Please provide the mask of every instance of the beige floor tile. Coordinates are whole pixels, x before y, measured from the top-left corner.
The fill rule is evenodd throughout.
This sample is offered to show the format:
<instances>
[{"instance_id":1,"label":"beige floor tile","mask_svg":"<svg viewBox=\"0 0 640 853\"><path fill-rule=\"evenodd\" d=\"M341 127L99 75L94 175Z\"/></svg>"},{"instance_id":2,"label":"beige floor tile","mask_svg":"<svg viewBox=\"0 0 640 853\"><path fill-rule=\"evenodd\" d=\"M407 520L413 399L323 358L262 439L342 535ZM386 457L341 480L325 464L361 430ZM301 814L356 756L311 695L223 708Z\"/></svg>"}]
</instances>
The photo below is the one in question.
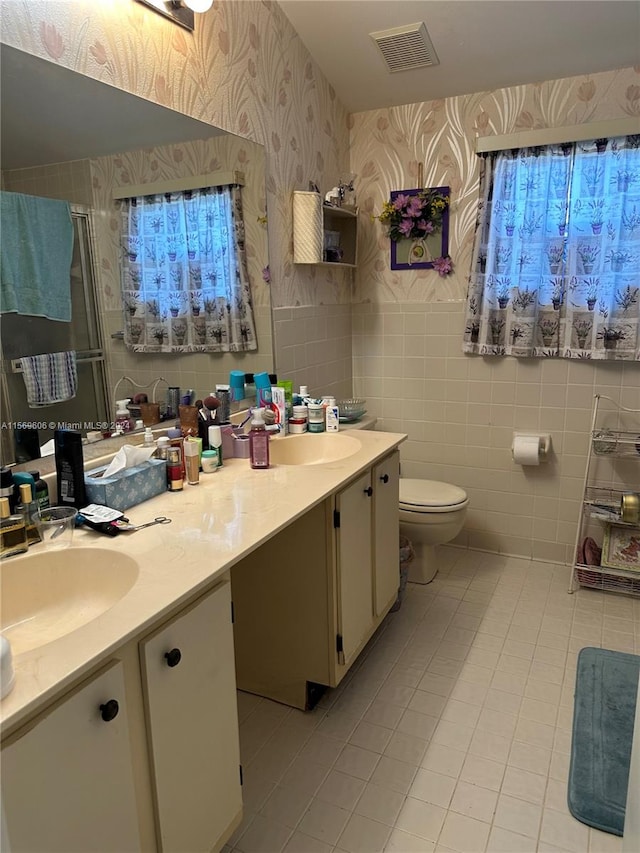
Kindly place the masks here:
<instances>
[{"instance_id":1,"label":"beige floor tile","mask_svg":"<svg viewBox=\"0 0 640 853\"><path fill-rule=\"evenodd\" d=\"M368 818L354 813L350 818L338 841L338 848L349 853L382 853L393 828Z\"/></svg>"},{"instance_id":2,"label":"beige floor tile","mask_svg":"<svg viewBox=\"0 0 640 853\"><path fill-rule=\"evenodd\" d=\"M383 755L418 766L421 762L427 747L427 741L420 738L399 732L395 732L389 742Z\"/></svg>"},{"instance_id":3,"label":"beige floor tile","mask_svg":"<svg viewBox=\"0 0 640 853\"><path fill-rule=\"evenodd\" d=\"M419 836L414 835L399 829L394 829L386 845L385 849L386 853L434 853L435 848L435 844Z\"/></svg>"},{"instance_id":4,"label":"beige floor tile","mask_svg":"<svg viewBox=\"0 0 640 853\"><path fill-rule=\"evenodd\" d=\"M400 720L396 727L397 731L420 738L426 741L430 739L438 724L438 718L409 709L407 709Z\"/></svg>"},{"instance_id":5,"label":"beige floor tile","mask_svg":"<svg viewBox=\"0 0 640 853\"><path fill-rule=\"evenodd\" d=\"M450 810L490 824L492 821L498 797L498 793L487 788L474 785L464 781L459 781L450 805Z\"/></svg>"},{"instance_id":6,"label":"beige floor tile","mask_svg":"<svg viewBox=\"0 0 640 853\"><path fill-rule=\"evenodd\" d=\"M312 794L316 791L327 775L329 771L328 767L306 759L307 758L299 755L289 767L281 779L281 784L290 787L304 789Z\"/></svg>"},{"instance_id":7,"label":"beige floor tile","mask_svg":"<svg viewBox=\"0 0 640 853\"><path fill-rule=\"evenodd\" d=\"M486 853L536 853L538 848L535 839L520 835L496 826L494 826L491 830L486 850Z\"/></svg>"},{"instance_id":8,"label":"beige floor tile","mask_svg":"<svg viewBox=\"0 0 640 853\"><path fill-rule=\"evenodd\" d=\"M485 787L493 791L499 791L501 787L503 778L505 771L505 765L482 757L469 754L466 759L460 775L461 780L477 786Z\"/></svg>"},{"instance_id":9,"label":"beige floor tile","mask_svg":"<svg viewBox=\"0 0 640 853\"><path fill-rule=\"evenodd\" d=\"M547 780L546 776L533 773L529 771L510 766L508 766L505 772L501 791L505 794L536 804L542 804L544 801Z\"/></svg>"},{"instance_id":10,"label":"beige floor tile","mask_svg":"<svg viewBox=\"0 0 640 853\"><path fill-rule=\"evenodd\" d=\"M258 814L235 846L235 849L244 853L278 853L283 850L292 833L291 829Z\"/></svg>"},{"instance_id":11,"label":"beige floor tile","mask_svg":"<svg viewBox=\"0 0 640 853\"><path fill-rule=\"evenodd\" d=\"M440 774L454 778L458 778L466 757L466 753L440 744L430 743L422 761L422 765L424 768Z\"/></svg>"},{"instance_id":12,"label":"beige floor tile","mask_svg":"<svg viewBox=\"0 0 640 853\"><path fill-rule=\"evenodd\" d=\"M284 853L331 853L333 846L299 832L295 832L288 841L284 849Z\"/></svg>"},{"instance_id":13,"label":"beige floor tile","mask_svg":"<svg viewBox=\"0 0 640 853\"><path fill-rule=\"evenodd\" d=\"M537 838L542 814L542 807L501 793L498 800L494 820L496 826L533 838Z\"/></svg>"},{"instance_id":14,"label":"beige floor tile","mask_svg":"<svg viewBox=\"0 0 640 853\"><path fill-rule=\"evenodd\" d=\"M298 789L289 788L282 786L277 786L267 798L260 811L261 815L277 823L291 828L295 828L306 810L311 800L311 794Z\"/></svg>"},{"instance_id":15,"label":"beige floor tile","mask_svg":"<svg viewBox=\"0 0 640 853\"><path fill-rule=\"evenodd\" d=\"M298 831L330 845L334 847L347 822L351 813L345 809L314 799L297 827Z\"/></svg>"},{"instance_id":16,"label":"beige floor tile","mask_svg":"<svg viewBox=\"0 0 640 853\"><path fill-rule=\"evenodd\" d=\"M640 603L584 589L566 596L567 568L445 546L443 571L429 588L409 584L402 609L384 621L340 687L327 691L315 711L305 713L239 691L238 701L245 780L245 818L227 844L226 853L439 853L535 853L621 853L621 839L585 827L570 815L566 804L577 654L586 645L600 646L605 634L612 644L640 649Z\"/></svg>"},{"instance_id":17,"label":"beige floor tile","mask_svg":"<svg viewBox=\"0 0 640 853\"><path fill-rule=\"evenodd\" d=\"M393 730L404 712L404 708L378 699L374 699L364 716L364 721L385 727Z\"/></svg>"},{"instance_id":18,"label":"beige floor tile","mask_svg":"<svg viewBox=\"0 0 640 853\"><path fill-rule=\"evenodd\" d=\"M589 828L576 820L571 816L545 807L542 817L542 823L540 835L540 840L546 842L557 845L561 848L579 853L584 853L588 848Z\"/></svg>"},{"instance_id":19,"label":"beige floor tile","mask_svg":"<svg viewBox=\"0 0 640 853\"><path fill-rule=\"evenodd\" d=\"M375 768L370 780L373 783L381 786L392 791L397 791L406 795L410 787L413 779L417 771L417 766L412 765L387 756L382 756Z\"/></svg>"},{"instance_id":20,"label":"beige floor tile","mask_svg":"<svg viewBox=\"0 0 640 853\"><path fill-rule=\"evenodd\" d=\"M393 732L387 728L363 721L358 724L348 740L351 744L377 753L382 754L391 737Z\"/></svg>"},{"instance_id":21,"label":"beige floor tile","mask_svg":"<svg viewBox=\"0 0 640 853\"><path fill-rule=\"evenodd\" d=\"M324 801L345 809L352 811L361 795L366 785L365 781L348 775L335 770L331 770L317 791L315 795L317 799Z\"/></svg>"},{"instance_id":22,"label":"beige floor tile","mask_svg":"<svg viewBox=\"0 0 640 853\"><path fill-rule=\"evenodd\" d=\"M424 691L417 689L409 704L408 709L422 713L437 718L440 716L448 701L446 697Z\"/></svg>"},{"instance_id":23,"label":"beige floor tile","mask_svg":"<svg viewBox=\"0 0 640 853\"><path fill-rule=\"evenodd\" d=\"M356 746L346 745L340 754L334 765L334 769L364 780L369 780L380 758L380 754Z\"/></svg>"},{"instance_id":24,"label":"beige floor tile","mask_svg":"<svg viewBox=\"0 0 640 853\"><path fill-rule=\"evenodd\" d=\"M394 792L376 784L368 783L354 809L354 813L380 822L392 827L401 809L405 799L404 793Z\"/></svg>"},{"instance_id":25,"label":"beige floor tile","mask_svg":"<svg viewBox=\"0 0 640 853\"><path fill-rule=\"evenodd\" d=\"M408 796L396 821L396 827L413 835L417 835L430 841L435 842L438 838L447 813L446 809L430 804Z\"/></svg>"},{"instance_id":26,"label":"beige floor tile","mask_svg":"<svg viewBox=\"0 0 640 853\"><path fill-rule=\"evenodd\" d=\"M448 808L456 785L456 779L442 774L437 773L422 767L418 771L409 790L409 796L416 798L425 802L440 806L444 808Z\"/></svg>"},{"instance_id":27,"label":"beige floor tile","mask_svg":"<svg viewBox=\"0 0 640 853\"><path fill-rule=\"evenodd\" d=\"M438 843L461 853L484 853L490 830L490 825L466 816L450 811L446 817Z\"/></svg>"}]
</instances>

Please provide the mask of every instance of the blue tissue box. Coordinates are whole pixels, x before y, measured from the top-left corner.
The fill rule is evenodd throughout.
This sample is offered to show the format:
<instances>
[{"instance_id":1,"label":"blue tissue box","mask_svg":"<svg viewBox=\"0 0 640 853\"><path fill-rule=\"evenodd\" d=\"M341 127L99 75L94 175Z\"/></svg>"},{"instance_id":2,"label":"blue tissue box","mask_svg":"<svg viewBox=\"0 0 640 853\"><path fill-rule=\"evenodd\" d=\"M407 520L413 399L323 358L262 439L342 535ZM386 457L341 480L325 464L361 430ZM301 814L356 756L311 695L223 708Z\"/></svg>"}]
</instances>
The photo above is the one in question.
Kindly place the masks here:
<instances>
[{"instance_id":1,"label":"blue tissue box","mask_svg":"<svg viewBox=\"0 0 640 853\"><path fill-rule=\"evenodd\" d=\"M150 459L138 465L127 469L105 478L101 475L106 469L107 465L85 472L85 484L88 502L110 507L119 511L123 511L166 491L166 462L161 459Z\"/></svg>"}]
</instances>

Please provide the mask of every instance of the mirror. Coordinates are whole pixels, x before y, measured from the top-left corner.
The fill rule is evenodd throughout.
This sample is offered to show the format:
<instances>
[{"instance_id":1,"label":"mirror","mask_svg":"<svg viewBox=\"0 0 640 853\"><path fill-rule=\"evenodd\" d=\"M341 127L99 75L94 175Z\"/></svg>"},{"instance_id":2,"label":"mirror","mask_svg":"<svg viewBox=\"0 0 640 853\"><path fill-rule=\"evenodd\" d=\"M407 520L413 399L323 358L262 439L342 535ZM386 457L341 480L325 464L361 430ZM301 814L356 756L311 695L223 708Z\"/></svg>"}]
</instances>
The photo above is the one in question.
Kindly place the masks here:
<instances>
[{"instance_id":1,"label":"mirror","mask_svg":"<svg viewBox=\"0 0 640 853\"><path fill-rule=\"evenodd\" d=\"M83 429L84 424L111 422L114 418L116 383L119 398L150 392L158 376L158 402L163 403L168 385L194 390L198 398L208 395L217 383L228 383L230 370L274 373L269 286L261 275L268 262L265 189L265 158L262 146L4 44L1 48L0 163L3 190L68 200L80 217L83 243L79 256L92 249L94 258L83 262L95 279L87 295L74 300L74 313L83 327L60 335L61 323L12 314L2 314L2 412L3 428L18 422L63 425ZM232 171L244 173L243 198L247 255L258 341L258 352L236 353L139 354L127 350L121 338L124 320L119 278L120 238L117 194L122 188L165 183L195 176ZM29 408L18 361L19 357L76 348L91 354L82 372L78 361L78 393L75 399L38 409ZM91 309L92 290L96 297L98 346L86 343L86 315ZM11 429L2 429L2 463L13 461ZM42 347L47 325L57 327L48 346ZM52 436L52 430L44 428L38 432L41 445ZM71 275L78 272L81 259L74 256ZM126 375L137 384L121 380Z\"/></svg>"}]
</instances>

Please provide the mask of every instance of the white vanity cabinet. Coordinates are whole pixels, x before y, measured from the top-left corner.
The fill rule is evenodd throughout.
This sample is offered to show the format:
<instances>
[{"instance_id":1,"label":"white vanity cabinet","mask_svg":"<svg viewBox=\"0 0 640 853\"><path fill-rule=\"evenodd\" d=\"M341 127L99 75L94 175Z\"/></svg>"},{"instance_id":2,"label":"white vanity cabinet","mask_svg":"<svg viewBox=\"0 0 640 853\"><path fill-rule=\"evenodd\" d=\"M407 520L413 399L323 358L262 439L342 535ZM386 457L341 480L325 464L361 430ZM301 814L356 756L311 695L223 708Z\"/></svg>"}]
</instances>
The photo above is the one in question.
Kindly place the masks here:
<instances>
[{"instance_id":1,"label":"white vanity cabinet","mask_svg":"<svg viewBox=\"0 0 640 853\"><path fill-rule=\"evenodd\" d=\"M100 672L21 729L2 749L2 799L10 853L91 853L124 853L141 850L129 739L129 731L122 662L112 662Z\"/></svg>"},{"instance_id":2,"label":"white vanity cabinet","mask_svg":"<svg viewBox=\"0 0 640 853\"><path fill-rule=\"evenodd\" d=\"M327 500L313 508L238 563L231 571L235 616L234 633L236 657L236 675L238 688L304 709L313 706L323 686L337 686L396 599L399 582L399 544L398 489L399 453L396 449Z\"/></svg>"},{"instance_id":3,"label":"white vanity cabinet","mask_svg":"<svg viewBox=\"0 0 640 853\"><path fill-rule=\"evenodd\" d=\"M230 584L226 582L140 643L139 647L155 804L160 849L166 853L196 853L213 849L218 841L234 828L229 826L242 809L238 728L231 608Z\"/></svg>"},{"instance_id":4,"label":"white vanity cabinet","mask_svg":"<svg viewBox=\"0 0 640 853\"><path fill-rule=\"evenodd\" d=\"M7 739L2 750L2 796L11 853L128 853L132 851L178 853L220 850L242 818L242 803L230 587L228 576L208 592L115 652L113 660Z\"/></svg>"}]
</instances>

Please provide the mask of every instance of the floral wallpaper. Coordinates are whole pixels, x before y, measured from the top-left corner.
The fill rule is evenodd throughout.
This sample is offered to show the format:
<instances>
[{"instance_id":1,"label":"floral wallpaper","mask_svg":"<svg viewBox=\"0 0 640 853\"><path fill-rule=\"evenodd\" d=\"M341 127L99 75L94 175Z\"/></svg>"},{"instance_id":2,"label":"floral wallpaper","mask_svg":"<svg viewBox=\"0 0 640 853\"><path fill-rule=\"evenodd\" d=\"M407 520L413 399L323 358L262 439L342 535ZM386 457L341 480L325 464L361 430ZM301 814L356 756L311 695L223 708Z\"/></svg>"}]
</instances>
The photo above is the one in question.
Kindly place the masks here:
<instances>
[{"instance_id":1,"label":"floral wallpaper","mask_svg":"<svg viewBox=\"0 0 640 853\"><path fill-rule=\"evenodd\" d=\"M510 88L350 115L351 137L351 169L358 174L357 188L362 224L359 237L359 265L354 294L354 302L414 302L457 301L465 299L469 273L478 195L478 159L475 153L475 137L506 134L532 129L567 126L613 118L640 116L640 71L639 67ZM424 163L424 186L447 186L451 188L449 251L454 262L454 273L443 279L432 270L392 271L389 267L389 242L382 224L371 219L380 213L391 191L416 187L419 163Z\"/></svg>"},{"instance_id":2,"label":"floral wallpaper","mask_svg":"<svg viewBox=\"0 0 640 853\"><path fill-rule=\"evenodd\" d=\"M195 31L191 34L134 0L66 0L14 0L10 15L3 18L2 37L3 42L264 145L267 153L267 202L272 303L277 306L349 303L351 275L346 271L292 265L292 190L305 189L312 180L326 193L348 169L349 132L346 112L277 3L267 0L217 0L209 13L197 15Z\"/></svg>"}]
</instances>

